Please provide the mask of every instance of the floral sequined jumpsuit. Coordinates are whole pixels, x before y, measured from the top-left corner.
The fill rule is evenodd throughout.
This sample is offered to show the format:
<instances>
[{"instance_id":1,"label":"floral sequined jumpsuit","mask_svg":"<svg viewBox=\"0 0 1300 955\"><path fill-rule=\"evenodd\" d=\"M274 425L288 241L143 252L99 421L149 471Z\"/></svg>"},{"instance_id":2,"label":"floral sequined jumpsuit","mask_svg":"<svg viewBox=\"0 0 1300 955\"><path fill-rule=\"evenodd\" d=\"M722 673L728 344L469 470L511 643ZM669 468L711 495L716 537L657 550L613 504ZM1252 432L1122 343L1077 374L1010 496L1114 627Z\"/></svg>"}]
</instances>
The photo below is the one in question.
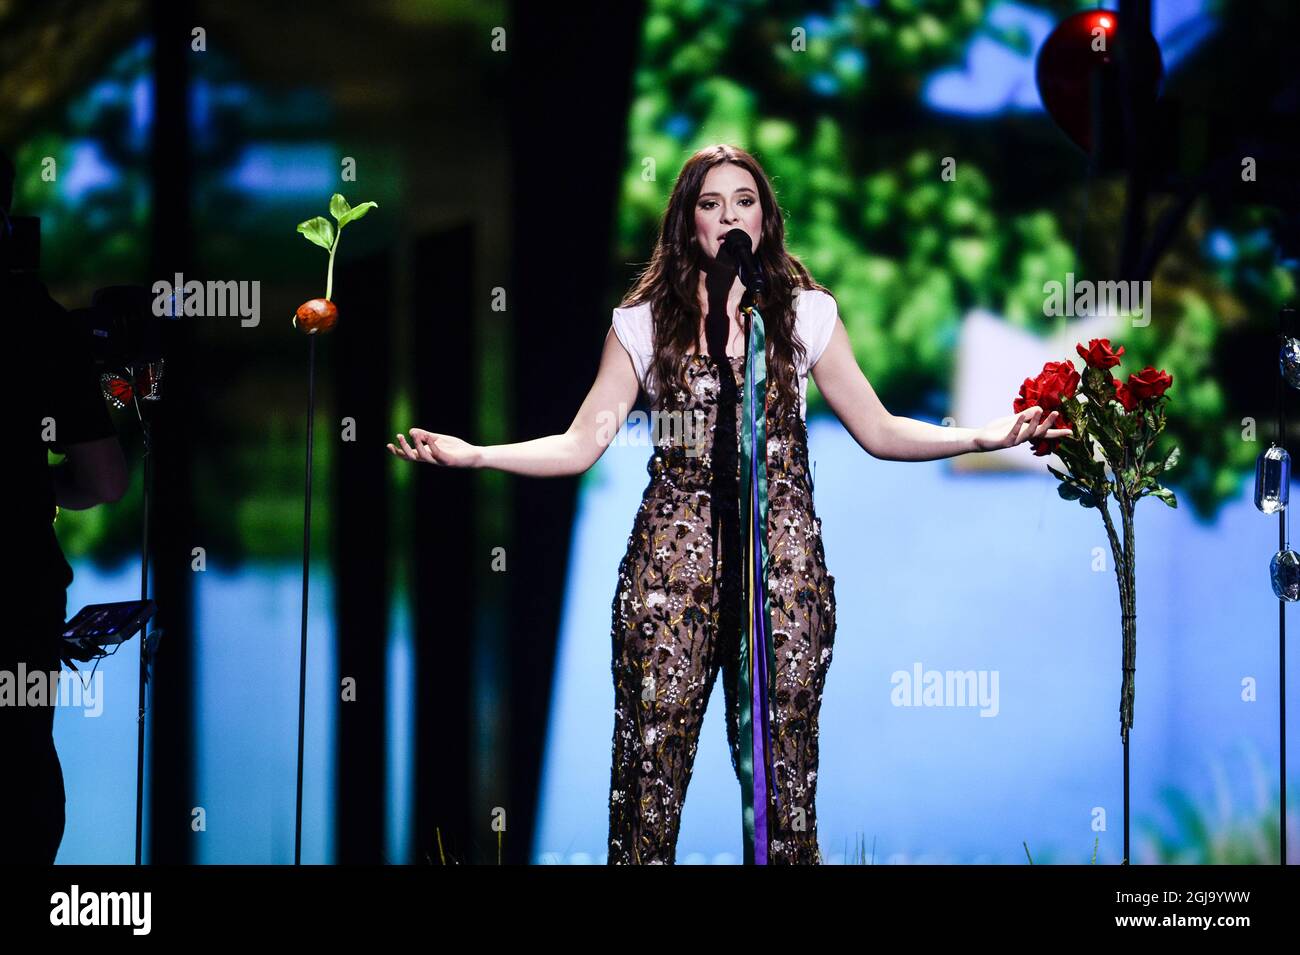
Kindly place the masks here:
<instances>
[{"instance_id":1,"label":"floral sequined jumpsuit","mask_svg":"<svg viewBox=\"0 0 1300 955\"><path fill-rule=\"evenodd\" d=\"M718 361L695 353L687 358L686 388L668 388L658 412L681 412L683 422L697 422L698 441L660 439L647 464L649 476L627 545L612 606L612 669L615 697L608 864L674 864L681 816L707 702L720 669L723 677L729 747L734 771L740 781L737 705L739 633L719 634L719 587L714 573L710 516L711 449L719 405ZM772 864L819 864L815 803L818 762L818 716L835 633L834 577L827 572L819 519L813 506L805 421L797 410L784 415L768 412L769 570L767 580L777 664L772 719L774 785L779 789L779 807L770 803ZM730 371L743 388L745 357L732 355Z\"/></svg>"}]
</instances>

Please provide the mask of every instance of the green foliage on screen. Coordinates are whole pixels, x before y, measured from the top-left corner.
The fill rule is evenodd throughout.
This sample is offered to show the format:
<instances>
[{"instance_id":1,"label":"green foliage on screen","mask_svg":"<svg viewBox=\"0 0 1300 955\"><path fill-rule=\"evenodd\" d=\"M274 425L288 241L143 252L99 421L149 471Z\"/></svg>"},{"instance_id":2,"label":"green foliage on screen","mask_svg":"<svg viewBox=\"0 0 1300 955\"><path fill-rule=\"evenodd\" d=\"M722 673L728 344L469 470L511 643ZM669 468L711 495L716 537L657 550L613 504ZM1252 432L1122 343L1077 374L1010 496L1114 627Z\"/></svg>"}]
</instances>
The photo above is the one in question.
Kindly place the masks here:
<instances>
[{"instance_id":1,"label":"green foliage on screen","mask_svg":"<svg viewBox=\"0 0 1300 955\"><path fill-rule=\"evenodd\" d=\"M1032 333L1047 334L1063 319L1044 316L1044 284L1073 271L1078 277L1110 278L1117 259L1125 188L1121 177L1086 179L1084 158L1043 112L960 119L933 111L922 100L923 81L934 69L960 66L971 39L980 33L1027 54L1028 39L995 30L985 19L990 3L968 0L918 4L897 0L819 5L751 0L722 5L684 0L650 0L629 123L628 156L619 212L619 262L646 262L678 168L690 153L704 145L728 141L755 153L772 178L786 219L788 245L836 297L859 364L891 411L939 418L947 414L957 332L969 311L983 308ZM1215 269L1201 251L1209 213L1199 205L1153 275L1153 321L1144 329L1118 328L1115 338L1126 345L1125 372L1150 364L1173 371L1180 388L1165 439L1184 448L1183 462L1170 479L1198 516L1206 520L1228 496L1236 496L1263 443L1243 439L1242 402L1229 396L1214 357L1224 328L1244 321L1271 327L1278 307L1294 289L1286 272L1268 260L1273 245L1265 241L1228 269ZM1245 213L1217 226L1241 240L1265 226L1269 216ZM1266 442L1270 406L1255 408L1260 438ZM1087 5L1051 2L1040 7L1060 15ZM955 159L955 178L940 178L945 156ZM810 414L824 406L810 379ZM1019 381L1007 381L1008 413Z\"/></svg>"}]
</instances>

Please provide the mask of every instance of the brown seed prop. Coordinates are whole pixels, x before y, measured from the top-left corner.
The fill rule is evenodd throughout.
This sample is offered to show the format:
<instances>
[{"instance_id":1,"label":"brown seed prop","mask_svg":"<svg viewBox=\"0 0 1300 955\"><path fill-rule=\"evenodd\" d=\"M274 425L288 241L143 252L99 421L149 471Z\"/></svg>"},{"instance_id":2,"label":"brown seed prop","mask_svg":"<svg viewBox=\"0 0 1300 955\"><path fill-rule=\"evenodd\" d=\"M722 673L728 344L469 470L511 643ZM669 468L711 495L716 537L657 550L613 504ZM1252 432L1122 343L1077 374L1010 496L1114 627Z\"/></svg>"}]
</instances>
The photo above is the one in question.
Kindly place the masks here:
<instances>
[{"instance_id":1,"label":"brown seed prop","mask_svg":"<svg viewBox=\"0 0 1300 955\"><path fill-rule=\"evenodd\" d=\"M338 309L332 301L322 298L317 298L305 302L297 308L293 321L294 326L305 334L313 334L327 332L331 330L337 322L338 314Z\"/></svg>"}]
</instances>

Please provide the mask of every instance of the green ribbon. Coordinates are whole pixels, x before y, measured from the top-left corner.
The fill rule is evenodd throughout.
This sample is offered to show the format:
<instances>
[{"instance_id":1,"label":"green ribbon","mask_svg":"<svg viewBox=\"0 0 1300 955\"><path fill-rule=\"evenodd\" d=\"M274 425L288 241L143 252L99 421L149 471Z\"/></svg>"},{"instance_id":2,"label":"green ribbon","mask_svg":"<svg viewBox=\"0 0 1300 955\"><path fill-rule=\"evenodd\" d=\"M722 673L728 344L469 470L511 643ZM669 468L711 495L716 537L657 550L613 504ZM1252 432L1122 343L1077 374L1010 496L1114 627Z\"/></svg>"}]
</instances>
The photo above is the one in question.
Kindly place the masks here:
<instances>
[{"instance_id":1,"label":"green ribbon","mask_svg":"<svg viewBox=\"0 0 1300 955\"><path fill-rule=\"evenodd\" d=\"M744 633L739 642L739 745L738 764L741 775L745 864L768 864L771 823L768 793L772 788L770 721L776 665L775 651L771 637L771 611L767 588L769 561L767 533L768 501L766 435L767 385L765 329L762 317L755 307L745 309L750 320L744 390L741 397L743 425L741 463L742 477L741 527L745 529L744 561L745 597Z\"/></svg>"}]
</instances>

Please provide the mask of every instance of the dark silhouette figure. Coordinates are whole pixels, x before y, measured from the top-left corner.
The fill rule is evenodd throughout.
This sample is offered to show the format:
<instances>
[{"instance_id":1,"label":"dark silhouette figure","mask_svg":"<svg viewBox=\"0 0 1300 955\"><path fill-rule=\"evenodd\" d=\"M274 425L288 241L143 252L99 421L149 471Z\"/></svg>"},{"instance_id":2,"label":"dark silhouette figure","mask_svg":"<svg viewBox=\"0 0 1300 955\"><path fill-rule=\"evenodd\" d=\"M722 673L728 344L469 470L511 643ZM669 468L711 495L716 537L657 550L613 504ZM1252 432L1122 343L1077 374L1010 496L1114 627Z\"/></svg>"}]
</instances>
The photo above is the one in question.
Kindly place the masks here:
<instances>
[{"instance_id":1,"label":"dark silhouette figure","mask_svg":"<svg viewBox=\"0 0 1300 955\"><path fill-rule=\"evenodd\" d=\"M0 314L11 360L11 402L18 404L18 427L9 434L20 447L5 460L17 462L11 505L17 536L8 538L11 599L5 602L10 614L0 642L0 863L52 864L66 827L63 775L53 738L54 704L50 679L61 670L60 636L66 613L66 589L73 577L54 533L58 508L83 509L120 499L128 485L126 464L95 375L89 333L51 298L35 272L24 267L32 256L18 254L10 218L14 170L7 158L0 154ZM30 706L32 679L45 679L44 705ZM49 465L49 450L66 456L55 468Z\"/></svg>"}]
</instances>

